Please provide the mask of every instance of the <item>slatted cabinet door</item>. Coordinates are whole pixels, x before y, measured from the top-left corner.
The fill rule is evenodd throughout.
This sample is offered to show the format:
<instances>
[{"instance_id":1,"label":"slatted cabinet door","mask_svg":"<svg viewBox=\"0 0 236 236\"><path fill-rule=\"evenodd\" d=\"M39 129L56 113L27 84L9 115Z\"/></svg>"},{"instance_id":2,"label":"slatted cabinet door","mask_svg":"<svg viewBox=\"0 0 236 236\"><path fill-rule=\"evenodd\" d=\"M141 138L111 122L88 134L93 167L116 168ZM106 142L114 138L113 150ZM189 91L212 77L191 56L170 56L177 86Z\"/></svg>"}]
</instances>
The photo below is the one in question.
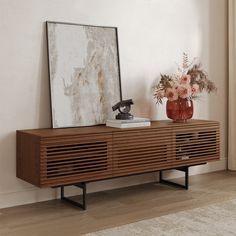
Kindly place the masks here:
<instances>
[{"instance_id":1,"label":"slatted cabinet door","mask_svg":"<svg viewBox=\"0 0 236 236\"><path fill-rule=\"evenodd\" d=\"M188 125L180 127L176 126L173 130L174 146L175 152L171 159L170 159L174 166L176 164L187 165L192 165L201 163L205 163L209 161L215 160L219 160L220 156L220 136L219 123L213 123L207 125L203 124Z\"/></svg>"},{"instance_id":2,"label":"slatted cabinet door","mask_svg":"<svg viewBox=\"0 0 236 236\"><path fill-rule=\"evenodd\" d=\"M114 176L121 176L139 173L149 172L158 170L162 168L162 167L167 168L168 164L168 156L170 156L173 150L172 145L172 133L171 129L167 128L163 128L155 129L147 128L143 129L139 129L126 131L127 132L113 132L113 161L114 159L113 172Z\"/></svg>"},{"instance_id":3,"label":"slatted cabinet door","mask_svg":"<svg viewBox=\"0 0 236 236\"><path fill-rule=\"evenodd\" d=\"M41 140L41 170L40 178L41 186L56 186L100 179L104 178L108 178L112 176L112 134L106 134L96 135L89 135L91 136L83 135L71 137L63 137L63 139L57 138L45 138Z\"/></svg>"}]
</instances>

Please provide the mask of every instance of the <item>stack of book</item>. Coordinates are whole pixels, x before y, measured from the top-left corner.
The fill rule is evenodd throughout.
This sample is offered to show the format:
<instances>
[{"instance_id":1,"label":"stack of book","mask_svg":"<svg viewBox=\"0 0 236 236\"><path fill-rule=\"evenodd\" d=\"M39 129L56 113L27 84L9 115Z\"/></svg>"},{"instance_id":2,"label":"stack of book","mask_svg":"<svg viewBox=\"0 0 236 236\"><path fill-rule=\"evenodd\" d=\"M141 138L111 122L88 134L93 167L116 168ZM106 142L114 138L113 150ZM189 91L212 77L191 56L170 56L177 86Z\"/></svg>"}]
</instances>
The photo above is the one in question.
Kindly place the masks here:
<instances>
[{"instance_id":1,"label":"stack of book","mask_svg":"<svg viewBox=\"0 0 236 236\"><path fill-rule=\"evenodd\" d=\"M150 123L150 119L146 118L134 117L133 119L129 120L116 120L118 119L107 120L106 125L106 126L118 128L126 128L141 127L150 126L151 122Z\"/></svg>"}]
</instances>

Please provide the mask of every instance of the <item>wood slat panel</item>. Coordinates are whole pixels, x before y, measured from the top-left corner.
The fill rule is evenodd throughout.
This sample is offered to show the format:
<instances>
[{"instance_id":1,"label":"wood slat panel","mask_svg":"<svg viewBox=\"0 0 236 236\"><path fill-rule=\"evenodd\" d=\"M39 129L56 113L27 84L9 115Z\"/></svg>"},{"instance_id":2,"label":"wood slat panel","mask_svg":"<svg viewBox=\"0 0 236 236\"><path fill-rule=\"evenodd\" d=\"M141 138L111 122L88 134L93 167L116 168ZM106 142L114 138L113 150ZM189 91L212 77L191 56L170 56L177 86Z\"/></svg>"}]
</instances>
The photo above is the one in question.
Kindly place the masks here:
<instances>
[{"instance_id":1,"label":"wood slat panel","mask_svg":"<svg viewBox=\"0 0 236 236\"><path fill-rule=\"evenodd\" d=\"M141 171L147 171L150 169L157 168L157 166L162 166L167 160L168 156L171 151L172 135L171 129L166 129L161 132L156 129L154 130L146 130L143 132L131 131L127 132L127 136L122 133L113 133L113 157L114 163L113 170L114 176L122 172L129 173L125 171L128 165L128 170L132 173L138 173Z\"/></svg>"},{"instance_id":2,"label":"wood slat panel","mask_svg":"<svg viewBox=\"0 0 236 236\"><path fill-rule=\"evenodd\" d=\"M151 164L153 163L147 163L144 165L142 165L138 166L138 169L146 169L147 167L150 168L159 169L165 168L163 169L170 168L175 168L179 166L179 164L183 166L193 165L198 164L205 163L203 162L211 160L215 160L218 159L214 156L216 155L209 155L206 159L206 157L196 158L197 159L180 160L175 160L177 159L168 160L160 166L155 166ZM123 172L129 170L136 170L131 166L127 165L127 167L122 169L117 170L117 173Z\"/></svg>"},{"instance_id":3,"label":"wood slat panel","mask_svg":"<svg viewBox=\"0 0 236 236\"><path fill-rule=\"evenodd\" d=\"M68 176L55 177L52 179L42 178L41 181L41 187L52 187L64 185L72 184L80 182L86 182L100 180L107 179L112 177L112 173L110 172L111 173L106 172L104 175L104 172L97 172L95 176L93 176L90 174L79 174Z\"/></svg>"},{"instance_id":4,"label":"wood slat panel","mask_svg":"<svg viewBox=\"0 0 236 236\"><path fill-rule=\"evenodd\" d=\"M115 162L114 169L114 175L116 176L121 174L136 173L144 172L152 169L159 170L163 168L174 168L182 162L182 166L192 164L199 164L205 161L214 160L219 158L219 141L220 137L218 124L210 126L202 124L204 125L186 126L185 125L174 127L171 129L165 129L165 132L161 132L146 130L144 134L141 132L129 131L127 135L118 133L113 135L113 158Z\"/></svg>"},{"instance_id":5,"label":"wood slat panel","mask_svg":"<svg viewBox=\"0 0 236 236\"><path fill-rule=\"evenodd\" d=\"M87 162L87 160L85 159L78 158L78 156L74 155L76 156L66 156L66 159L65 157L61 157L56 159L42 159L41 162L43 164L47 163L47 165L54 165L55 162L60 163L58 164L63 163L68 162L66 163L73 162ZM100 160L102 156L105 156L102 154L98 154L100 155L92 155L87 157L92 157L94 161L95 160Z\"/></svg>"},{"instance_id":6,"label":"wood slat panel","mask_svg":"<svg viewBox=\"0 0 236 236\"><path fill-rule=\"evenodd\" d=\"M181 159L181 156L177 156L175 155L166 157L166 155L158 155L158 157L157 159L157 155L153 154L147 155L136 155L131 157L127 155L128 156L123 156L122 154L122 158L119 161L119 165L123 164L124 163L130 162L131 163L135 162L137 164L139 160L146 161L150 160L150 159L154 160L158 162L164 162L168 160L177 160ZM201 154L198 152L191 154L191 157L202 157L206 156L204 151ZM212 150L207 153L207 155L214 155L219 154L219 148L216 152L216 150ZM185 160L184 158L183 160Z\"/></svg>"},{"instance_id":7,"label":"wood slat panel","mask_svg":"<svg viewBox=\"0 0 236 236\"><path fill-rule=\"evenodd\" d=\"M71 166L73 165L67 166L60 166L60 168L52 170L51 168L44 172L43 171L41 172L42 176L46 176L47 178L51 178L55 176L60 176L58 177L69 175L73 175L79 173L88 173L92 172L103 171L108 167L107 163L103 162L105 163L97 163L94 165L83 165L83 167L79 166Z\"/></svg>"},{"instance_id":8,"label":"wood slat panel","mask_svg":"<svg viewBox=\"0 0 236 236\"><path fill-rule=\"evenodd\" d=\"M124 158L124 159L128 156L135 158L139 156L147 158L148 156L153 154L153 155L157 156L157 155L159 156L164 152L166 151L166 147L164 144L163 147L158 146L160 147L157 150L157 147L147 145L144 150L143 147L139 147L134 150L131 147L130 149L126 148L120 149L116 151L120 156L120 158Z\"/></svg>"},{"instance_id":9,"label":"wood slat panel","mask_svg":"<svg viewBox=\"0 0 236 236\"><path fill-rule=\"evenodd\" d=\"M48 161L54 161L58 159L62 159L74 157L80 158L93 157L102 156L107 153L107 147L105 146L104 145L103 150L99 150L96 156L96 150L91 150L90 154L89 151L89 147L84 153L83 150L78 149L77 151L74 151L70 153L65 153L65 155L62 154L64 153L56 153L52 155L47 152L44 154L47 158Z\"/></svg>"},{"instance_id":10,"label":"wood slat panel","mask_svg":"<svg viewBox=\"0 0 236 236\"><path fill-rule=\"evenodd\" d=\"M62 142L67 144L68 145L76 143L74 141L76 140L77 143L86 143L86 141L93 141L94 143L98 142L102 139L104 139L112 141L112 133L108 133L98 134L94 133L96 134L88 135L84 135L86 134L81 135L77 134L78 135L71 135L55 137L49 137L51 138L44 137L42 140L41 144L46 146L48 145L57 146L61 144Z\"/></svg>"},{"instance_id":11,"label":"wood slat panel","mask_svg":"<svg viewBox=\"0 0 236 236\"><path fill-rule=\"evenodd\" d=\"M139 167L134 169L134 168L131 167L123 168L119 170L117 169L115 173L115 175L116 177L123 176L140 173L155 172L153 171L166 170L180 167L187 166L191 166L205 163L209 161L219 160L217 159L219 158L213 157L204 158L194 161L179 161L168 163L165 166L164 164L157 166L150 165L140 166Z\"/></svg>"},{"instance_id":12,"label":"wood slat panel","mask_svg":"<svg viewBox=\"0 0 236 236\"><path fill-rule=\"evenodd\" d=\"M88 136L68 137L63 141L60 136L60 139L53 138L47 139L42 140L41 157L41 183L44 185L53 182L56 186L59 182L62 183L64 178L68 182L76 177L78 182L82 181L85 175L89 179L97 179L97 176L103 175L112 176L112 156L111 152L112 144L112 134L107 135L101 134L103 135L96 135L89 137Z\"/></svg>"},{"instance_id":13,"label":"wood slat panel","mask_svg":"<svg viewBox=\"0 0 236 236\"><path fill-rule=\"evenodd\" d=\"M210 155L215 155L218 159L219 157L219 127L215 126L213 127L206 127L204 130L202 129L197 130L197 128L187 128L183 131L179 129L176 129L174 136L175 136L175 140L174 145L175 145L176 155L177 159L184 159L188 158L191 159L195 159L198 157L203 157L207 158Z\"/></svg>"}]
</instances>

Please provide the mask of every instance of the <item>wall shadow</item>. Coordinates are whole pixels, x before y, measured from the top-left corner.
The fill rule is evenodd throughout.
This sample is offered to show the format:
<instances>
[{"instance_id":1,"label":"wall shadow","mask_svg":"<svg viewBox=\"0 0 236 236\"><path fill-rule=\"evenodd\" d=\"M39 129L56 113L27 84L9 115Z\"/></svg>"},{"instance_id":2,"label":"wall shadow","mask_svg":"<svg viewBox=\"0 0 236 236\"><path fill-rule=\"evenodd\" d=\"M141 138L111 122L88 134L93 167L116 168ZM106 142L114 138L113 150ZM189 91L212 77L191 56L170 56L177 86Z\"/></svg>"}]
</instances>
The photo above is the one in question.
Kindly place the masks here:
<instances>
[{"instance_id":1,"label":"wall shadow","mask_svg":"<svg viewBox=\"0 0 236 236\"><path fill-rule=\"evenodd\" d=\"M39 84L38 88L39 106L39 108L38 127L43 128L50 128L51 126L51 109L50 92L49 79L48 60L47 45L46 24L47 23L43 22L42 21L41 26L42 35L41 42L40 58L39 63L39 70L38 74L39 78L38 82Z\"/></svg>"}]
</instances>

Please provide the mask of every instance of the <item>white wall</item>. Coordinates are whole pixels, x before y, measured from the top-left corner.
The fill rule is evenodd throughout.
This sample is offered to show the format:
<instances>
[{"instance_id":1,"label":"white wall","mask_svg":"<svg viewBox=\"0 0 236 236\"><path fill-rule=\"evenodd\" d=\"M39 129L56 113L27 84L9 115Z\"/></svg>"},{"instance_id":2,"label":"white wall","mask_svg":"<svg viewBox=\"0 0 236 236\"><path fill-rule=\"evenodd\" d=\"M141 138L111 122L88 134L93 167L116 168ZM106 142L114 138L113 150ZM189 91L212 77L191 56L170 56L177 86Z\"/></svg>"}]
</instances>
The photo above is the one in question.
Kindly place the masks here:
<instances>
[{"instance_id":1,"label":"white wall","mask_svg":"<svg viewBox=\"0 0 236 236\"><path fill-rule=\"evenodd\" d=\"M222 161L203 167L194 168L192 174L224 169L226 164L227 92L227 66L226 59L227 53L226 0L73 0L0 0L0 74L1 78L0 93L0 193L0 207L5 207L48 199L56 197L56 191L49 189L41 190L15 177L15 155L16 151L15 130L20 129L50 127L50 119L49 96L47 62L45 20L112 26L117 26L119 31L120 63L121 67L122 87L124 98L133 98L135 102L134 111L136 115L148 116L154 119L166 119L164 106L158 107L152 97L151 86L160 73L175 72L176 68L175 62L181 63L182 52L187 52L192 57L198 56L208 71L210 78L215 81L219 88L217 96L203 96L201 100L195 103L195 118L213 119L221 121L222 141ZM89 186L89 191L94 191L150 181L155 179L154 173L138 177L126 178L109 181L94 183Z\"/></svg>"}]
</instances>

